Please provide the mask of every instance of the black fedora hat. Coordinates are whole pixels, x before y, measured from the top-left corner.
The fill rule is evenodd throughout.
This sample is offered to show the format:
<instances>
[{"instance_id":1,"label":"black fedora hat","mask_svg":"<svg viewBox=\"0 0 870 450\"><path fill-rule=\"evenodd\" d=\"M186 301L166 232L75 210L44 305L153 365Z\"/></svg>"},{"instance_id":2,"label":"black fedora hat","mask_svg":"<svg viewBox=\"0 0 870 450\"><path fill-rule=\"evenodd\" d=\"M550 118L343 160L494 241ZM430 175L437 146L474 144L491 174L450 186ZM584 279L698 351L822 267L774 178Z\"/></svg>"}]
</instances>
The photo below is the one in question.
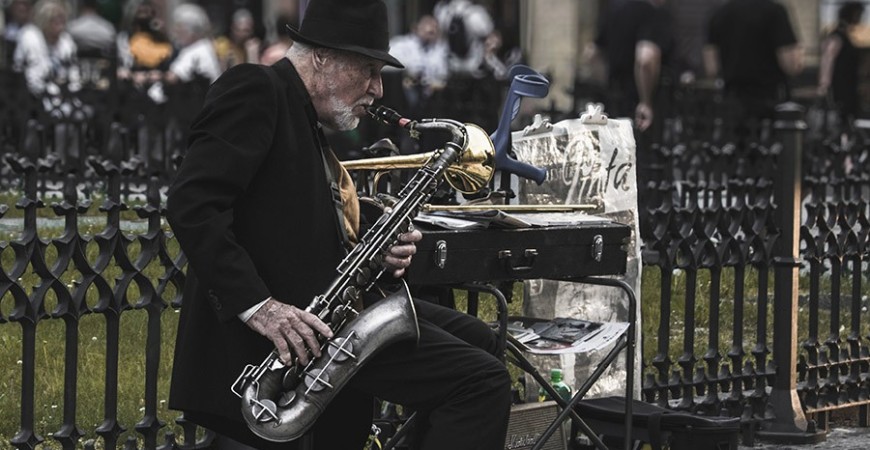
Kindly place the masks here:
<instances>
[{"instance_id":1,"label":"black fedora hat","mask_svg":"<svg viewBox=\"0 0 870 450\"><path fill-rule=\"evenodd\" d=\"M388 65L400 68L405 68L398 60L389 54L389 37L387 11L384 3L380 0L310 0L299 30L287 24L292 40L315 46L344 50L356 53L382 61Z\"/></svg>"}]
</instances>

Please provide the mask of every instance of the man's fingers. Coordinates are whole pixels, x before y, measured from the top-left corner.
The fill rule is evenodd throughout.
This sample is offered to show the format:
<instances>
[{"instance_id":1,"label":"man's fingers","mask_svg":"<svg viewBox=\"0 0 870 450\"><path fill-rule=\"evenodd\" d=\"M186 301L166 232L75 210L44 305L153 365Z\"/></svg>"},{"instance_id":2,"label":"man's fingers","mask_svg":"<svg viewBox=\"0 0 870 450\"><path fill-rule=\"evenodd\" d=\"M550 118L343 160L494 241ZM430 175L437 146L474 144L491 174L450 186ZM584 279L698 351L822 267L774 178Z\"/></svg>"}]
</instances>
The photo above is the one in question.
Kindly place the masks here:
<instances>
[{"instance_id":1,"label":"man's fingers","mask_svg":"<svg viewBox=\"0 0 870 450\"><path fill-rule=\"evenodd\" d=\"M295 330L288 330L285 334L285 338L293 352L297 357L299 361L303 366L308 364L309 360L304 340Z\"/></svg>"},{"instance_id":2,"label":"man's fingers","mask_svg":"<svg viewBox=\"0 0 870 450\"><path fill-rule=\"evenodd\" d=\"M406 268L410 265L412 260L411 255L403 256L399 257L391 255L385 255L385 263L389 268L402 269Z\"/></svg>"},{"instance_id":3,"label":"man's fingers","mask_svg":"<svg viewBox=\"0 0 870 450\"><path fill-rule=\"evenodd\" d=\"M414 255L416 252L416 246L412 244L406 245L395 245L390 247L388 256L392 256L398 258L403 258Z\"/></svg>"},{"instance_id":4,"label":"man's fingers","mask_svg":"<svg viewBox=\"0 0 870 450\"><path fill-rule=\"evenodd\" d=\"M283 336L279 336L275 339L272 339L272 341L278 351L279 357L285 365L289 365L292 361L292 355L286 341Z\"/></svg>"},{"instance_id":5,"label":"man's fingers","mask_svg":"<svg viewBox=\"0 0 870 450\"><path fill-rule=\"evenodd\" d=\"M251 328L272 340L280 359L286 364L293 363L293 356L297 356L299 364L307 365L311 355L319 358L321 344L318 338L318 333L330 338L333 334L331 329L316 316L298 308L272 301L258 311L246 322Z\"/></svg>"},{"instance_id":6,"label":"man's fingers","mask_svg":"<svg viewBox=\"0 0 870 450\"><path fill-rule=\"evenodd\" d=\"M332 330L323 322L316 316L306 311L301 311L300 318L303 322L325 337L330 338L333 336ZM313 339L315 337L312 335Z\"/></svg>"},{"instance_id":7,"label":"man's fingers","mask_svg":"<svg viewBox=\"0 0 870 450\"><path fill-rule=\"evenodd\" d=\"M407 232L403 233L398 236L398 241L406 243L412 243L419 242L422 238L422 233L416 229L412 229Z\"/></svg>"}]
</instances>

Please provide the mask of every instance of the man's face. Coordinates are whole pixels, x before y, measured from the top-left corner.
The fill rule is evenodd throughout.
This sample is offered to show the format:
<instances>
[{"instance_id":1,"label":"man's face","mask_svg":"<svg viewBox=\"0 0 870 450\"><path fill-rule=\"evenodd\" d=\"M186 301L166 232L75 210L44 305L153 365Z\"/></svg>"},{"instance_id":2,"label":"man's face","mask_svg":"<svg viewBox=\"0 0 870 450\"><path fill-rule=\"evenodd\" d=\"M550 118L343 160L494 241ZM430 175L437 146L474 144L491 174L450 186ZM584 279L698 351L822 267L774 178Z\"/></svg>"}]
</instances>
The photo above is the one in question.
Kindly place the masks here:
<instances>
[{"instance_id":1,"label":"man's face","mask_svg":"<svg viewBox=\"0 0 870 450\"><path fill-rule=\"evenodd\" d=\"M438 37L438 23L432 16L426 16L419 21L417 27L417 36L426 44L434 43Z\"/></svg>"},{"instance_id":2,"label":"man's face","mask_svg":"<svg viewBox=\"0 0 870 450\"><path fill-rule=\"evenodd\" d=\"M10 18L15 22L20 24L27 22L30 16L30 2L23 0L16 0L11 3L10 8Z\"/></svg>"},{"instance_id":3,"label":"man's face","mask_svg":"<svg viewBox=\"0 0 870 450\"><path fill-rule=\"evenodd\" d=\"M380 73L384 63L374 59L351 53L340 51L331 51L323 67L322 73L318 74L322 81L322 89L319 96L320 101L314 101L319 118L325 126L338 130L350 130L356 128L360 118L366 114L365 106L370 105L377 99L381 98L383 94L383 87Z\"/></svg>"},{"instance_id":4,"label":"man's face","mask_svg":"<svg viewBox=\"0 0 870 450\"><path fill-rule=\"evenodd\" d=\"M253 36L254 26L253 20L247 18L243 18L233 22L231 26L231 36L234 41L241 43Z\"/></svg>"},{"instance_id":5,"label":"man's face","mask_svg":"<svg viewBox=\"0 0 870 450\"><path fill-rule=\"evenodd\" d=\"M55 38L61 34L65 28L66 24L66 18L65 14L58 13L51 16L46 29L44 31L45 35L51 38Z\"/></svg>"}]
</instances>

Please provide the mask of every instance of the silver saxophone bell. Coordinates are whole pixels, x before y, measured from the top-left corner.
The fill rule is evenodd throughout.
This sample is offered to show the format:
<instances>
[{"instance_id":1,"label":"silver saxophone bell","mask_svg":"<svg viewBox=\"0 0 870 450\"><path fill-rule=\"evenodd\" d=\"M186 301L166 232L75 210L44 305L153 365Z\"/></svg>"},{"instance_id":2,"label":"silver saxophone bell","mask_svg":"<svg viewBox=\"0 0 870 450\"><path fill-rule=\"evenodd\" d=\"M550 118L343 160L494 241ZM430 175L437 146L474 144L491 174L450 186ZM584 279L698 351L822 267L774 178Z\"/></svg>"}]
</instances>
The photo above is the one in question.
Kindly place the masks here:
<instances>
[{"instance_id":1,"label":"silver saxophone bell","mask_svg":"<svg viewBox=\"0 0 870 450\"><path fill-rule=\"evenodd\" d=\"M260 366L249 365L236 382L233 389L241 398L242 415L251 431L261 438L276 442L292 441L302 436L314 423L329 403L363 365L381 350L392 343L419 339L419 330L413 303L407 287L404 283L401 289L364 310L337 334L325 344L324 355L315 359L299 374L293 374L294 366L287 367L271 354ZM287 375L299 379L294 389L286 391L284 387Z\"/></svg>"}]
</instances>

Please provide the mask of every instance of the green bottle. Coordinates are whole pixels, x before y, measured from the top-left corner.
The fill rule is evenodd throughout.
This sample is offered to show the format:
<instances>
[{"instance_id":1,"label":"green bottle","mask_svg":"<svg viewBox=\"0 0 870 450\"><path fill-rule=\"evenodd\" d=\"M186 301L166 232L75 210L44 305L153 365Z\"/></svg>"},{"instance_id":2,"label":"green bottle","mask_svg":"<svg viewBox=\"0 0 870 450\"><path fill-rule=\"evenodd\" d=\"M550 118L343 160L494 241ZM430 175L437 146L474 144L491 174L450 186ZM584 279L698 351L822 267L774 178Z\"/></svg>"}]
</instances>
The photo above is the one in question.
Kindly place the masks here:
<instances>
[{"instance_id":1,"label":"green bottle","mask_svg":"<svg viewBox=\"0 0 870 450\"><path fill-rule=\"evenodd\" d=\"M572 388L563 381L562 370L558 368L555 368L550 370L550 384L561 397L566 401L570 400L572 393ZM551 400L551 396L549 394L542 386L539 390L539 401L541 402Z\"/></svg>"}]
</instances>

